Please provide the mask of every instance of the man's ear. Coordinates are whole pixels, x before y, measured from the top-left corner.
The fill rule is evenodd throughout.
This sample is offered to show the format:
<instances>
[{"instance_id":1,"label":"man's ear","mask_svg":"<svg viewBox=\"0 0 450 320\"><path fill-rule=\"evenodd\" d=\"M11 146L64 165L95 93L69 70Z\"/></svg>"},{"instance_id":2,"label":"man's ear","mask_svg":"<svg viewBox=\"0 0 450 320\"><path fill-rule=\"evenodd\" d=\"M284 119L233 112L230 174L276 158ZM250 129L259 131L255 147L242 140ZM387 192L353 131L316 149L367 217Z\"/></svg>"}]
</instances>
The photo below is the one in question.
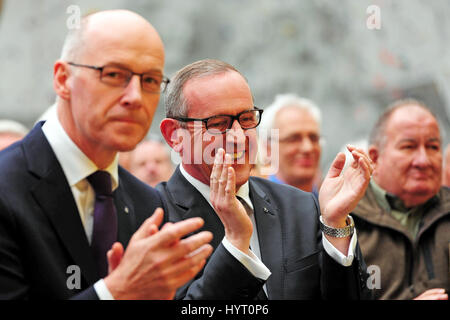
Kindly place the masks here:
<instances>
[{"instance_id":1,"label":"man's ear","mask_svg":"<svg viewBox=\"0 0 450 320\"><path fill-rule=\"evenodd\" d=\"M160 124L160 130L164 138L167 143L172 149L178 153L182 153L182 149L183 135L179 132L183 130L179 125L177 120L168 118L164 118Z\"/></svg>"},{"instance_id":2,"label":"man's ear","mask_svg":"<svg viewBox=\"0 0 450 320\"><path fill-rule=\"evenodd\" d=\"M63 61L59 60L55 62L54 67L53 86L56 93L60 98L65 100L69 100L70 96L70 89L68 85L68 81L70 73L69 65Z\"/></svg>"},{"instance_id":3,"label":"man's ear","mask_svg":"<svg viewBox=\"0 0 450 320\"><path fill-rule=\"evenodd\" d=\"M371 145L368 150L368 154L371 160L376 164L378 159L379 154L379 150L377 146Z\"/></svg>"}]
</instances>

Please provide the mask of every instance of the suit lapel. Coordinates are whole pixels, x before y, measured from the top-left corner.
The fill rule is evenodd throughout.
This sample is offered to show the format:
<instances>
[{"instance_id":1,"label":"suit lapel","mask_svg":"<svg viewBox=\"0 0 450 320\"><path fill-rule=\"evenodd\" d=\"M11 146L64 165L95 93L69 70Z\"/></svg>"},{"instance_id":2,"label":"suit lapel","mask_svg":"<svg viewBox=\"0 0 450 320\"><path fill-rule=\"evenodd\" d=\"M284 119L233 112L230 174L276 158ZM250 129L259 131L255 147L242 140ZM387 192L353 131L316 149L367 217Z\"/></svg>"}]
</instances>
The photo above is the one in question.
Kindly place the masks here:
<instances>
[{"instance_id":1,"label":"suit lapel","mask_svg":"<svg viewBox=\"0 0 450 320\"><path fill-rule=\"evenodd\" d=\"M271 203L270 199L262 189L258 186L257 181L250 178L249 182L250 192L250 197L254 207L254 211L258 235L258 239L260 246L261 258L266 267L271 271L271 275L267 281L267 290L269 299L283 299L283 246L282 241L283 237L279 213L276 205Z\"/></svg>"},{"instance_id":2,"label":"suit lapel","mask_svg":"<svg viewBox=\"0 0 450 320\"><path fill-rule=\"evenodd\" d=\"M275 204L270 203L270 199L262 189L258 185L256 180L250 179L250 197L253 204L262 261L271 270L271 275L267 282L268 295L269 299L283 299L283 261L282 232L281 223L278 210ZM171 178L167 183L167 194L169 202L174 203L177 208L178 219L185 219L193 217L200 216L205 220L205 224L201 230L208 230L214 233L214 237L211 244L215 249L220 244L224 236L224 228L218 216L201 194L183 177L178 167Z\"/></svg>"},{"instance_id":3,"label":"suit lapel","mask_svg":"<svg viewBox=\"0 0 450 320\"><path fill-rule=\"evenodd\" d=\"M179 166L168 182L167 185L169 200L177 206L177 212L181 214L179 218L182 219L187 219L193 217L202 217L205 223L201 230L207 230L213 232L214 236L213 241L212 239L211 244L215 249L220 244L225 234L223 225L216 213L203 196L184 177L180 171Z\"/></svg>"},{"instance_id":4,"label":"suit lapel","mask_svg":"<svg viewBox=\"0 0 450 320\"><path fill-rule=\"evenodd\" d=\"M38 176L38 181L30 190L34 198L43 211L48 217L52 224L63 246L69 253L75 264L79 266L82 274L88 284L92 284L98 279L98 275L91 250L70 188L62 170L52 150L41 129L42 124L37 124L29 136L29 139L24 140L24 151L27 159L29 171Z\"/></svg>"},{"instance_id":5,"label":"suit lapel","mask_svg":"<svg viewBox=\"0 0 450 320\"><path fill-rule=\"evenodd\" d=\"M133 202L131 198L127 192L122 180L120 180L120 173L119 176L119 186L114 192L114 198L118 220L118 241L126 248L130 239L136 230L137 229L135 212Z\"/></svg>"}]
</instances>

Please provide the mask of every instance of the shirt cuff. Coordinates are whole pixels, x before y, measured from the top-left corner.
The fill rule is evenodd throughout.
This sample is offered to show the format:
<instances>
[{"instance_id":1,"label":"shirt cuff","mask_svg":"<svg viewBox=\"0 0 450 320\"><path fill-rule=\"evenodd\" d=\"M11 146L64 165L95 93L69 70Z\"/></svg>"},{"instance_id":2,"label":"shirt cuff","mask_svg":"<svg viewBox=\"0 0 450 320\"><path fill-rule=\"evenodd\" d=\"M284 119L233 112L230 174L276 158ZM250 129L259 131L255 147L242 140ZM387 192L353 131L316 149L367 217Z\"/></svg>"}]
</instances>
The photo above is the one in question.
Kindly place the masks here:
<instances>
[{"instance_id":1,"label":"shirt cuff","mask_svg":"<svg viewBox=\"0 0 450 320\"><path fill-rule=\"evenodd\" d=\"M94 284L94 289L96 293L100 300L115 300L114 298L107 287L103 279L101 279Z\"/></svg>"},{"instance_id":2,"label":"shirt cuff","mask_svg":"<svg viewBox=\"0 0 450 320\"><path fill-rule=\"evenodd\" d=\"M328 255L332 257L336 262L342 265L347 267L352 265L356 246L357 242L356 229L355 227L349 246L347 254L347 256L344 255L329 242L326 238L324 234L322 234L322 243L324 248Z\"/></svg>"},{"instance_id":3,"label":"shirt cuff","mask_svg":"<svg viewBox=\"0 0 450 320\"><path fill-rule=\"evenodd\" d=\"M248 255L245 254L233 245L224 237L222 243L229 252L234 257L249 270L250 273L257 278L264 280L267 280L271 274L270 270L266 267L258 257L250 250Z\"/></svg>"}]
</instances>

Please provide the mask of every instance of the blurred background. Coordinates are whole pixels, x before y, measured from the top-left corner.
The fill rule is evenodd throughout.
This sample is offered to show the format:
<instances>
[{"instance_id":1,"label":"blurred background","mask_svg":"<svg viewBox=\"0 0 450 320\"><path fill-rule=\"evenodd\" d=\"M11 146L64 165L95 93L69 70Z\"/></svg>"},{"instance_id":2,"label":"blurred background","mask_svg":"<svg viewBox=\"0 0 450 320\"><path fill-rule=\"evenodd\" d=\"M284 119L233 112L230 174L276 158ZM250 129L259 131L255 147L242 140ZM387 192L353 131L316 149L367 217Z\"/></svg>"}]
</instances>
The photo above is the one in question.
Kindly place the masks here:
<instances>
[{"instance_id":1,"label":"blurred background","mask_svg":"<svg viewBox=\"0 0 450 320\"><path fill-rule=\"evenodd\" d=\"M377 117L389 102L408 96L421 99L433 109L438 116L444 132L449 130L450 98L450 2L446 0L421 1L417 0L319 0L311 1L289 0L77 0L0 0L0 117L20 121L30 129L35 122L55 100L52 84L53 62L58 58L69 23L77 7L82 15L99 10L122 8L133 10L148 19L156 28L164 41L166 50L166 74L170 77L180 68L194 61L205 58L216 58L231 63L245 75L250 85L257 106L264 108L272 102L276 94L292 92L316 101L323 113L322 131L325 141L321 166L325 171L334 157L344 144L366 138ZM159 134L159 124L164 115L162 98L150 132ZM444 135L444 144L449 141Z\"/></svg>"}]
</instances>

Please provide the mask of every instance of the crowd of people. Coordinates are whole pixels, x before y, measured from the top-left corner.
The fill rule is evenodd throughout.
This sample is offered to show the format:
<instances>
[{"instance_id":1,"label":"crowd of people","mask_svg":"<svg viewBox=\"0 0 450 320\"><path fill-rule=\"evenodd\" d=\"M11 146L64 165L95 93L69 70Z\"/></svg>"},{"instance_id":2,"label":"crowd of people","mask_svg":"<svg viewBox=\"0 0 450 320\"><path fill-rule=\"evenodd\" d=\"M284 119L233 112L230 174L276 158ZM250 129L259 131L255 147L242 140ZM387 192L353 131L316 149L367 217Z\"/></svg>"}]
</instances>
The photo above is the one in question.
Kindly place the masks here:
<instances>
[{"instance_id":1,"label":"crowd of people","mask_svg":"<svg viewBox=\"0 0 450 320\"><path fill-rule=\"evenodd\" d=\"M248 299L252 300L319 299L412 299L447 300L450 287L450 161L449 147L443 153L441 128L431 109L421 101L406 98L386 107L368 137L367 148L346 145L347 155L339 151L328 170L321 172L320 162L323 145L320 107L310 100L292 93L277 95L270 106L256 107L245 75L228 63L214 59L199 60L183 67L170 79L164 76L164 46L155 28L139 14L125 10L110 10L90 14L82 19L80 29L69 30L60 57L54 64L53 84L57 99L50 112L29 131L20 124L8 120L0 121L0 167L3 173L0 184L0 299ZM151 137L147 134L162 93L165 97L165 117L160 124L161 137ZM181 163L175 167L170 154L177 154Z\"/></svg>"}]
</instances>

